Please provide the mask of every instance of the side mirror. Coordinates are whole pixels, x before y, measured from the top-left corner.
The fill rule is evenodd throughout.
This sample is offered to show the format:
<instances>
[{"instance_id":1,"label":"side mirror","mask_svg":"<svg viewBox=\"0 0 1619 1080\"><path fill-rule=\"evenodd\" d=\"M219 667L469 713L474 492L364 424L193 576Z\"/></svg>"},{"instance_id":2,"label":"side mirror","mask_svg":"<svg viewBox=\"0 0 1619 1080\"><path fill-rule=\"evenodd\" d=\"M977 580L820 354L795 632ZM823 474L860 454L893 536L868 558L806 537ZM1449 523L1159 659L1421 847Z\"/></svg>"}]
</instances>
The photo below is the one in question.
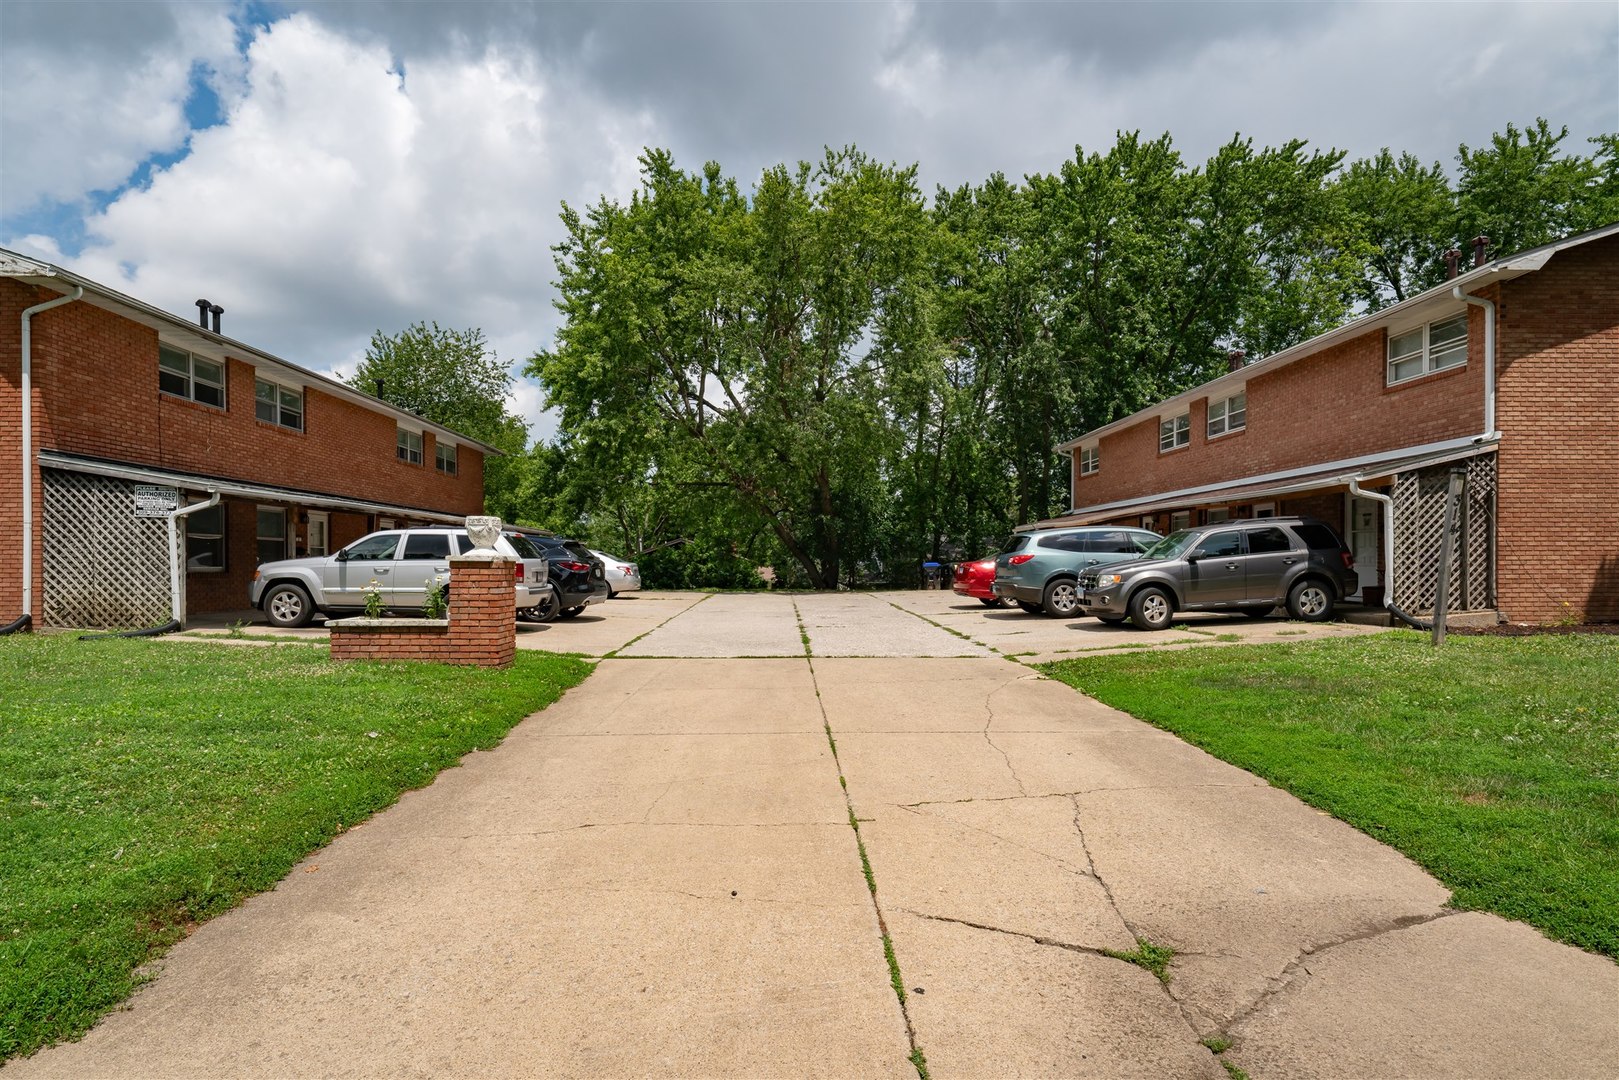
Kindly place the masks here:
<instances>
[{"instance_id":1,"label":"side mirror","mask_svg":"<svg viewBox=\"0 0 1619 1080\"><path fill-rule=\"evenodd\" d=\"M347 549L343 549L338 552L335 557L336 561L341 562L346 562L350 560L350 556Z\"/></svg>"},{"instance_id":2,"label":"side mirror","mask_svg":"<svg viewBox=\"0 0 1619 1080\"><path fill-rule=\"evenodd\" d=\"M1188 563L1196 563L1204 557L1202 552L1194 549L1186 554L1185 558Z\"/></svg>"}]
</instances>

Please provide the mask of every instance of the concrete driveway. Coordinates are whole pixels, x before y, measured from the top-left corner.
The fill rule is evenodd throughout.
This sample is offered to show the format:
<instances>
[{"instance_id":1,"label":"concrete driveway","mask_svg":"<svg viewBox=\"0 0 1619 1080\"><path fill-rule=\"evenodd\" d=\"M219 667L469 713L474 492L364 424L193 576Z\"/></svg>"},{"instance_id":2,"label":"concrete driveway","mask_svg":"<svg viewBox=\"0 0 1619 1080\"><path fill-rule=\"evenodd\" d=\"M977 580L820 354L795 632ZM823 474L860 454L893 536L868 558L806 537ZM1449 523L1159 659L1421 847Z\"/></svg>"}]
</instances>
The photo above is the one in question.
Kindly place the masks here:
<instances>
[{"instance_id":1,"label":"concrete driveway","mask_svg":"<svg viewBox=\"0 0 1619 1080\"><path fill-rule=\"evenodd\" d=\"M901 595L724 595L668 601L565 699L300 865L279 887L204 927L170 953L153 984L82 1040L6 1066L18 1076L912 1076L919 1048L932 1076L1225 1077L1204 1040L1230 1040L1224 1059L1256 1077L1610 1077L1619 1073L1619 966L1493 916L1448 910L1446 890L1401 855L1253 777L1005 658L991 635ZM1165 983L1124 959L1141 941L1177 950Z\"/></svg>"}]
</instances>

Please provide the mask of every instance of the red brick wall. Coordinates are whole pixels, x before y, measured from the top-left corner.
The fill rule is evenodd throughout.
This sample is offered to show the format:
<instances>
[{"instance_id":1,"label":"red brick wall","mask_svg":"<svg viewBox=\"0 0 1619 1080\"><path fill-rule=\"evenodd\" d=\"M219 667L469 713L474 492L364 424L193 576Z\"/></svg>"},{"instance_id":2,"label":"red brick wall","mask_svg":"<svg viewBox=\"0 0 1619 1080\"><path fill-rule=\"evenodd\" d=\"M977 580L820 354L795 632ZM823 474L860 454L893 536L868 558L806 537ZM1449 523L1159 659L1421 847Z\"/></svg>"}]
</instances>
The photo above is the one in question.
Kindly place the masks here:
<instances>
[{"instance_id":1,"label":"red brick wall","mask_svg":"<svg viewBox=\"0 0 1619 1080\"><path fill-rule=\"evenodd\" d=\"M1541 271L1507 283L1500 303L1497 425L1503 433L1498 459L1498 589L1500 610L1513 621L1554 621L1566 618L1619 620L1619 378L1619 238L1611 238L1556 255Z\"/></svg>"},{"instance_id":2,"label":"red brick wall","mask_svg":"<svg viewBox=\"0 0 1619 1080\"><path fill-rule=\"evenodd\" d=\"M1159 454L1157 415L1100 440L1100 471L1081 478L1078 452L1074 456L1074 505L1079 508L1480 433L1483 413L1483 317L1474 309L1470 319L1469 364L1392 387L1386 385L1386 335L1379 329L1272 372L1255 374L1248 380L1246 429L1210 440L1206 434L1207 400L1198 398L1190 405L1191 441L1187 447Z\"/></svg>"},{"instance_id":3,"label":"red brick wall","mask_svg":"<svg viewBox=\"0 0 1619 1080\"><path fill-rule=\"evenodd\" d=\"M424 465L410 465L397 461L395 420L310 387L305 392L305 432L293 432L255 419L252 365L227 357L227 411L161 394L158 389L158 331L81 301L37 315L33 320L35 449L53 449L159 467L461 514L476 514L482 509L483 454L470 446L459 447L458 476L450 477L434 469L434 437L424 434ZM58 294L0 278L0 623L20 611L20 310ZM226 575L190 575L193 611L245 606L246 586L234 568ZM370 529L363 515L332 515L332 545L346 543ZM35 610L43 609L43 560L35 558ZM36 469L36 539L44 521L42 484ZM255 523L249 514L244 524L251 542Z\"/></svg>"},{"instance_id":4,"label":"red brick wall","mask_svg":"<svg viewBox=\"0 0 1619 1080\"><path fill-rule=\"evenodd\" d=\"M450 559L453 588L449 622L445 627L396 625L346 626L340 621L331 625L331 647L333 660L422 660L506 669L515 661L515 595L512 560L483 560Z\"/></svg>"}]
</instances>

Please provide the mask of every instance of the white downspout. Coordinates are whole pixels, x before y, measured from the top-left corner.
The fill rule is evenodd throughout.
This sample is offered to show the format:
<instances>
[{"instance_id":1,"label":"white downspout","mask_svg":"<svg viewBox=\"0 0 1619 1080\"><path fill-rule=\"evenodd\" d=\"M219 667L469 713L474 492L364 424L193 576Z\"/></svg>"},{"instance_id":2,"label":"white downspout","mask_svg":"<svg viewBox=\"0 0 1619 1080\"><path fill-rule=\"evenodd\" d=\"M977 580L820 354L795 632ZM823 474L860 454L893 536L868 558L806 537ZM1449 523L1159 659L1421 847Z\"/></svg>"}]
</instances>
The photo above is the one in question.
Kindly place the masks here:
<instances>
[{"instance_id":1,"label":"white downspout","mask_svg":"<svg viewBox=\"0 0 1619 1080\"><path fill-rule=\"evenodd\" d=\"M171 615L174 622L184 624L181 565L181 551L177 523L180 518L218 505L221 497L219 491L210 489L208 499L202 502L186 505L168 513L167 524L170 553L171 587Z\"/></svg>"},{"instance_id":2,"label":"white downspout","mask_svg":"<svg viewBox=\"0 0 1619 1080\"><path fill-rule=\"evenodd\" d=\"M1484 381L1485 395L1482 439L1487 439L1497 435L1495 422L1496 402L1496 322L1497 308L1493 301L1466 293L1459 284L1452 288L1452 295L1457 299L1469 304L1483 308L1485 312L1484 363Z\"/></svg>"},{"instance_id":3,"label":"white downspout","mask_svg":"<svg viewBox=\"0 0 1619 1080\"><path fill-rule=\"evenodd\" d=\"M33 476L31 361L31 319L33 315L81 299L83 295L83 287L75 286L72 294L26 308L21 314L21 350L22 502L22 616L31 620L33 615Z\"/></svg>"},{"instance_id":4,"label":"white downspout","mask_svg":"<svg viewBox=\"0 0 1619 1080\"><path fill-rule=\"evenodd\" d=\"M1383 506L1384 527L1383 532L1384 594L1385 608L1392 609L1394 604L1394 560L1393 555L1394 515L1393 500L1391 496L1363 489L1360 485L1360 478L1356 477L1349 480L1349 490L1353 496L1380 502Z\"/></svg>"}]
</instances>

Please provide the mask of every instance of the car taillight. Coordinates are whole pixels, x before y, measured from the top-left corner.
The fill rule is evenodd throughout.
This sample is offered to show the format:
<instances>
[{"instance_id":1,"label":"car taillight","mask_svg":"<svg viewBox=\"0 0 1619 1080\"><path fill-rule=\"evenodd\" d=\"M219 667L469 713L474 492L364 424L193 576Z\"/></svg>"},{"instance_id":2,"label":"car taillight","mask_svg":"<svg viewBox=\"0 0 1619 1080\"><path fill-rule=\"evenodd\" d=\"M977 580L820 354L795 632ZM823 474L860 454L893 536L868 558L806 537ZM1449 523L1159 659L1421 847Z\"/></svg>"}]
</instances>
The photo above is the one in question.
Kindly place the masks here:
<instances>
[{"instance_id":1,"label":"car taillight","mask_svg":"<svg viewBox=\"0 0 1619 1080\"><path fill-rule=\"evenodd\" d=\"M982 571L993 571L995 564L993 559L985 559L976 564L976 568Z\"/></svg>"},{"instance_id":2,"label":"car taillight","mask_svg":"<svg viewBox=\"0 0 1619 1080\"><path fill-rule=\"evenodd\" d=\"M1345 569L1353 569L1355 565L1354 556L1348 550L1341 551L1341 555Z\"/></svg>"},{"instance_id":3,"label":"car taillight","mask_svg":"<svg viewBox=\"0 0 1619 1080\"><path fill-rule=\"evenodd\" d=\"M1031 554L1021 554L1010 557L1009 564L1015 566L1021 565L1035 557Z\"/></svg>"},{"instance_id":4,"label":"car taillight","mask_svg":"<svg viewBox=\"0 0 1619 1080\"><path fill-rule=\"evenodd\" d=\"M524 564L520 561L514 564L514 582L521 583L524 579Z\"/></svg>"},{"instance_id":5,"label":"car taillight","mask_svg":"<svg viewBox=\"0 0 1619 1080\"><path fill-rule=\"evenodd\" d=\"M588 572L590 568L589 564L577 561L557 561L554 565L571 572Z\"/></svg>"}]
</instances>

